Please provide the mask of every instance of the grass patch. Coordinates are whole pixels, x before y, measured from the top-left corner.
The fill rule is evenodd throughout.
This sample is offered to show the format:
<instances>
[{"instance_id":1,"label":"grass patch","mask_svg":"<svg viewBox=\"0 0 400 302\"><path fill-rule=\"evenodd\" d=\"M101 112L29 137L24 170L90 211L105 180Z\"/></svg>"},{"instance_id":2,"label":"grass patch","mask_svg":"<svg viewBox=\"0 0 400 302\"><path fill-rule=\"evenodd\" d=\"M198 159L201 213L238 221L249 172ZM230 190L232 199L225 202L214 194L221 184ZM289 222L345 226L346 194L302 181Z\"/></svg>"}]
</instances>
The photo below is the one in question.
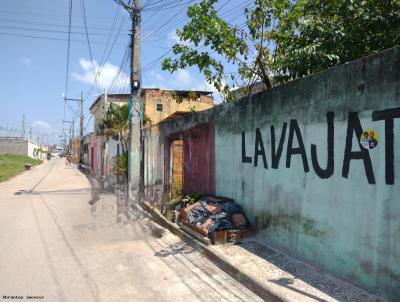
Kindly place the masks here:
<instances>
[{"instance_id":1,"label":"grass patch","mask_svg":"<svg viewBox=\"0 0 400 302\"><path fill-rule=\"evenodd\" d=\"M33 159L27 156L24 156L12 154L0 154L0 182L7 180L16 175L24 171L24 164L30 164L35 167L43 162L41 160Z\"/></svg>"}]
</instances>

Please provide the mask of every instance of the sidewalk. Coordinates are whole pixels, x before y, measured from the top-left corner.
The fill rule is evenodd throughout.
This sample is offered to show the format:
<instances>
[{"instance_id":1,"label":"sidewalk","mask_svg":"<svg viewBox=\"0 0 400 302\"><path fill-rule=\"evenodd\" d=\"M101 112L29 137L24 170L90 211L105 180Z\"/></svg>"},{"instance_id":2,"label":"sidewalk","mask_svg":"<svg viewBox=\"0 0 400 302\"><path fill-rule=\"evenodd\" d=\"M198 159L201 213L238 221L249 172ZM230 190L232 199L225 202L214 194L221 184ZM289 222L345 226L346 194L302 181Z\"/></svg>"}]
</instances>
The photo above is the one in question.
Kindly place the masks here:
<instances>
[{"instance_id":1,"label":"sidewalk","mask_svg":"<svg viewBox=\"0 0 400 302\"><path fill-rule=\"evenodd\" d=\"M144 209L151 214L155 221L172 232L201 253L222 269L265 300L270 302L274 301L297 302L320 301L383 302L387 300L371 294L364 290L330 275L318 269L288 256L265 245L261 244L256 234L243 239L239 245L205 245L179 228L179 226L166 220L157 209L153 209L145 202Z\"/></svg>"}]
</instances>

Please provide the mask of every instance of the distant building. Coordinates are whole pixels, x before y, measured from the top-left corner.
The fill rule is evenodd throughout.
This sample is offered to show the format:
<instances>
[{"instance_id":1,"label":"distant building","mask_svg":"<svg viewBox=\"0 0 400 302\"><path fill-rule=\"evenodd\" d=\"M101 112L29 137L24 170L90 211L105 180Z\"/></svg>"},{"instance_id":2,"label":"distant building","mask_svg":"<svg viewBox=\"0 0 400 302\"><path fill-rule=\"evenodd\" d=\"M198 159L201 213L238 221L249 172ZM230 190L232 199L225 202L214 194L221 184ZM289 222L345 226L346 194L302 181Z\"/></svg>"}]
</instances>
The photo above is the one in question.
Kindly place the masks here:
<instances>
[{"instance_id":1,"label":"distant building","mask_svg":"<svg viewBox=\"0 0 400 302\"><path fill-rule=\"evenodd\" d=\"M200 111L208 109L214 106L214 102L212 92L206 91L172 90L153 88L144 88L141 95L143 100L144 112L145 115L151 124L155 124L168 117L174 114L181 113L187 113L191 111ZM102 121L109 107L109 104L119 105L120 106L129 102L130 94L104 94L98 96L90 108L94 121L94 132L98 134L98 126Z\"/></svg>"},{"instance_id":2,"label":"distant building","mask_svg":"<svg viewBox=\"0 0 400 302\"><path fill-rule=\"evenodd\" d=\"M84 164L91 168L92 174L102 181L105 187L112 187L116 180L113 174L113 167L116 155L122 155L121 143L110 138L107 142L99 133L99 126L102 122L111 103L120 106L129 102L130 94L104 94L98 96L90 107L90 111L93 116L94 123L93 127L94 133L86 136L83 144L84 156ZM212 92L206 91L172 90L153 88L143 88L141 95L143 102L144 116L148 125L155 124L165 119L169 119L186 114L192 111L201 111L214 107L214 102Z\"/></svg>"},{"instance_id":3,"label":"distant building","mask_svg":"<svg viewBox=\"0 0 400 302\"><path fill-rule=\"evenodd\" d=\"M120 106L124 104L127 104L129 100L129 95L127 94L102 94L104 95L99 95L95 100L89 109L92 115L93 115L94 125L93 129L94 129L95 134L98 134L98 126L102 121L108 109L110 104L118 105Z\"/></svg>"},{"instance_id":4,"label":"distant building","mask_svg":"<svg viewBox=\"0 0 400 302\"><path fill-rule=\"evenodd\" d=\"M151 122L151 124L155 124L172 115L187 113L191 111L202 111L214 107L214 101L212 96L212 92L204 91L173 90L158 89L154 88L142 89L142 95L144 107L144 112L146 116Z\"/></svg>"}]
</instances>

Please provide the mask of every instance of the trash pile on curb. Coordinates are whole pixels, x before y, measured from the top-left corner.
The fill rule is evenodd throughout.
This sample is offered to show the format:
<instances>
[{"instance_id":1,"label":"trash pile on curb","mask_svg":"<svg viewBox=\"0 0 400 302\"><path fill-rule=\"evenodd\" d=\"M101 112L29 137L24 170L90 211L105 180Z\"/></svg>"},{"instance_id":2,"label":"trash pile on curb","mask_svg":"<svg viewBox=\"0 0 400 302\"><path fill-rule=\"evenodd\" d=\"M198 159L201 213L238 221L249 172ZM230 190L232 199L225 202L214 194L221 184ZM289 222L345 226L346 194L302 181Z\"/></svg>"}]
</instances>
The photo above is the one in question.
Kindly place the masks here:
<instances>
[{"instance_id":1,"label":"trash pile on curb","mask_svg":"<svg viewBox=\"0 0 400 302\"><path fill-rule=\"evenodd\" d=\"M194 231L205 237L210 239L213 244L218 243L224 243L228 242L234 244L238 242L243 236L250 233L250 224L244 213L243 209L231 199L222 197L211 196L209 195L200 197L198 201L191 205L180 207L180 222Z\"/></svg>"}]
</instances>

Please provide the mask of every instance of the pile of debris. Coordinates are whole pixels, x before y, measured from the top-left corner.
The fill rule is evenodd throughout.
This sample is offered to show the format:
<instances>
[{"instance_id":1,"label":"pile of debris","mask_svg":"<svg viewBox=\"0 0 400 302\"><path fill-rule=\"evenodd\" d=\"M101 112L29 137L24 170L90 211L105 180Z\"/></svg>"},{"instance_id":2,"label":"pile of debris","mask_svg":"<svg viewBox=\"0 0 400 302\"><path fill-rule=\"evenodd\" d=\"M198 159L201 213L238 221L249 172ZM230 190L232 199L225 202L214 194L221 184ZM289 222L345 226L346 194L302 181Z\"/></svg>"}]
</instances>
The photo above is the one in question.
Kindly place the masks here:
<instances>
[{"instance_id":1,"label":"pile of debris","mask_svg":"<svg viewBox=\"0 0 400 302\"><path fill-rule=\"evenodd\" d=\"M202 196L198 201L191 205L181 208L180 214L180 222L194 231L198 233L206 238L210 239L212 243L226 243L224 242L236 243L246 234L250 233L250 224L244 213L243 209L231 199L222 197L210 196Z\"/></svg>"}]
</instances>

